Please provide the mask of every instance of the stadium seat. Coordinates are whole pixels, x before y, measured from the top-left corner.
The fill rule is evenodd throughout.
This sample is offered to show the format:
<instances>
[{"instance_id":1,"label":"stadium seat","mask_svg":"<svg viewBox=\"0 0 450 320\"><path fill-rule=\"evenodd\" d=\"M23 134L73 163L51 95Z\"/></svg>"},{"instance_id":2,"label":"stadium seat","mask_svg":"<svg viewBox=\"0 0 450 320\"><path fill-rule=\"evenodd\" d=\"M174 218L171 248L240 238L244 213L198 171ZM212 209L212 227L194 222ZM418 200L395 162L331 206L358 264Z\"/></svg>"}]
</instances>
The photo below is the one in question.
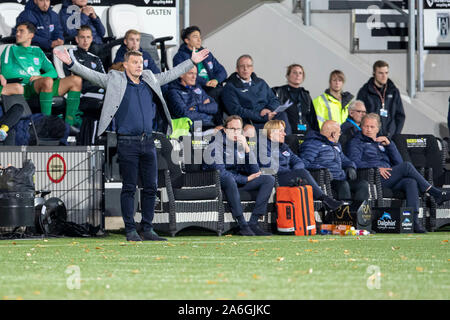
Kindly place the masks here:
<instances>
[{"instance_id":1,"label":"stadium seat","mask_svg":"<svg viewBox=\"0 0 450 320\"><path fill-rule=\"evenodd\" d=\"M116 38L120 38L124 36L126 32L130 29L134 29L140 31L140 20L136 5L122 4L113 5L109 8L108 13L108 19L109 25L111 32L111 36L115 36Z\"/></svg>"},{"instance_id":2,"label":"stadium seat","mask_svg":"<svg viewBox=\"0 0 450 320\"><path fill-rule=\"evenodd\" d=\"M4 37L10 36L11 30L16 24L16 19L19 14L24 10L24 5L13 2L8 3L0 3L0 35Z\"/></svg>"},{"instance_id":3,"label":"stadium seat","mask_svg":"<svg viewBox=\"0 0 450 320\"><path fill-rule=\"evenodd\" d=\"M180 231L188 227L201 227L215 232L220 236L223 232L223 207L219 173L215 171L206 171L202 170L201 164L191 163L195 156L203 151L205 143L201 140L191 140L191 137L183 137L181 146L176 142L172 141L177 146L176 150L180 152L181 160L181 166L172 162L171 156L174 149L170 140L161 134L155 134L155 144L158 156L158 190L160 202L156 205L155 216L153 222L155 229L168 232L173 236Z\"/></svg>"}]
</instances>

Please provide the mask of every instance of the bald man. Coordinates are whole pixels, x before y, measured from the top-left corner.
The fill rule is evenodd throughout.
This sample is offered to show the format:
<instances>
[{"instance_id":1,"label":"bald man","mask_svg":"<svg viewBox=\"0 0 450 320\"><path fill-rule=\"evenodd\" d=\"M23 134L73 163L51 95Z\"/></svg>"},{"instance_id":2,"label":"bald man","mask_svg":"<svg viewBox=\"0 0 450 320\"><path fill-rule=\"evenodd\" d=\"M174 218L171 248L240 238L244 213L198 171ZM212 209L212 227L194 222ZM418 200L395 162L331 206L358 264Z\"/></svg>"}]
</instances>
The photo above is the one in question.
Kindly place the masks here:
<instances>
[{"instance_id":1,"label":"bald man","mask_svg":"<svg viewBox=\"0 0 450 320\"><path fill-rule=\"evenodd\" d=\"M356 167L355 163L347 158L342 151L342 148L338 141L341 134L341 127L336 121L328 120L323 123L320 133L315 131L310 131L307 135L305 141L301 144L300 151L300 155L307 169L311 169L328 168L332 175L331 187L336 194L336 198L340 200L348 200L363 201L369 198L369 189L367 181L357 179Z\"/></svg>"}]
</instances>

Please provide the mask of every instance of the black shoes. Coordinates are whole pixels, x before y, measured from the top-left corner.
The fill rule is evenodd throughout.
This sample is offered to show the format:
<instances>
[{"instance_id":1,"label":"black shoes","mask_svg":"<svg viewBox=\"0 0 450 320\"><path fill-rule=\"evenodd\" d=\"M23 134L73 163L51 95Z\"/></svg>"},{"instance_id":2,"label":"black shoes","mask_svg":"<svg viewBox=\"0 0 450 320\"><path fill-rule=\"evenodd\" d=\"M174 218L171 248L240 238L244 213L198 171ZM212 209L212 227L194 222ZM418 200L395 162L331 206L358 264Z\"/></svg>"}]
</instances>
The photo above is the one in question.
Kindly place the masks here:
<instances>
[{"instance_id":1,"label":"black shoes","mask_svg":"<svg viewBox=\"0 0 450 320\"><path fill-rule=\"evenodd\" d=\"M240 226L239 234L243 236L255 236L255 233L250 229L251 228L247 225L244 226Z\"/></svg>"},{"instance_id":2,"label":"black shoes","mask_svg":"<svg viewBox=\"0 0 450 320\"><path fill-rule=\"evenodd\" d=\"M271 233L267 232L260 228L258 224L250 224L248 225L251 230L254 234L254 235L259 236L268 236L272 235Z\"/></svg>"},{"instance_id":3,"label":"black shoes","mask_svg":"<svg viewBox=\"0 0 450 320\"><path fill-rule=\"evenodd\" d=\"M154 230L147 230L142 233L142 237L144 241L167 241L167 239L159 236Z\"/></svg>"},{"instance_id":4,"label":"black shoes","mask_svg":"<svg viewBox=\"0 0 450 320\"><path fill-rule=\"evenodd\" d=\"M437 205L441 205L443 202L448 201L450 200L450 192L444 191L442 191L439 195L435 195L434 198L436 202Z\"/></svg>"},{"instance_id":5,"label":"black shoes","mask_svg":"<svg viewBox=\"0 0 450 320\"><path fill-rule=\"evenodd\" d=\"M141 237L139 235L136 230L132 230L134 231L131 231L127 233L126 234L126 240L129 241L143 241Z\"/></svg>"},{"instance_id":6,"label":"black shoes","mask_svg":"<svg viewBox=\"0 0 450 320\"><path fill-rule=\"evenodd\" d=\"M326 195L324 195L322 200L324 204L330 211L334 211L336 210L344 204L344 201L340 200L336 200Z\"/></svg>"}]
</instances>

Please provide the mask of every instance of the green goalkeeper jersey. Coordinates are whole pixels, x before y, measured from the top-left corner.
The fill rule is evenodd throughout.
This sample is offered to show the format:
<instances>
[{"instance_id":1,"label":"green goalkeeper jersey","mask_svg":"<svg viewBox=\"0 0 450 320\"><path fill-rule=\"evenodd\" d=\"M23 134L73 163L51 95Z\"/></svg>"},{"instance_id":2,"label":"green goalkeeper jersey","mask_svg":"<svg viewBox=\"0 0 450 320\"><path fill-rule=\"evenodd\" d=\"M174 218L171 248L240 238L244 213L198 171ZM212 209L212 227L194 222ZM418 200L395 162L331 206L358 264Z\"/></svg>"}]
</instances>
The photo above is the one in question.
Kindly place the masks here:
<instances>
[{"instance_id":1,"label":"green goalkeeper jersey","mask_svg":"<svg viewBox=\"0 0 450 320\"><path fill-rule=\"evenodd\" d=\"M7 47L3 52L1 56L1 73L6 79L17 78L23 78L22 84L28 84L31 76L40 76L44 77L57 78L57 73L53 65L40 48L35 46L24 47L14 44ZM41 73L42 70L45 73Z\"/></svg>"}]
</instances>

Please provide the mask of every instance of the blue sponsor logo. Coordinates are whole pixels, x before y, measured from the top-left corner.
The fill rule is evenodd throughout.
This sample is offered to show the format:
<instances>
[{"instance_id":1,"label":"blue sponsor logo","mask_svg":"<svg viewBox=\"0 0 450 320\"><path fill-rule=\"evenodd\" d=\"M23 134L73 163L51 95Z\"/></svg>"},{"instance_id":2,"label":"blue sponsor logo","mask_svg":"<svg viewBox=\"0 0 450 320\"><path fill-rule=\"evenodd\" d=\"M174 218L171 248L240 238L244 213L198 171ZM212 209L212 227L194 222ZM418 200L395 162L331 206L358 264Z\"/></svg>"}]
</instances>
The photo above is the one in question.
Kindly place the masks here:
<instances>
[{"instance_id":1,"label":"blue sponsor logo","mask_svg":"<svg viewBox=\"0 0 450 320\"><path fill-rule=\"evenodd\" d=\"M386 212L385 211L379 220L392 220L392 218L390 214Z\"/></svg>"}]
</instances>

